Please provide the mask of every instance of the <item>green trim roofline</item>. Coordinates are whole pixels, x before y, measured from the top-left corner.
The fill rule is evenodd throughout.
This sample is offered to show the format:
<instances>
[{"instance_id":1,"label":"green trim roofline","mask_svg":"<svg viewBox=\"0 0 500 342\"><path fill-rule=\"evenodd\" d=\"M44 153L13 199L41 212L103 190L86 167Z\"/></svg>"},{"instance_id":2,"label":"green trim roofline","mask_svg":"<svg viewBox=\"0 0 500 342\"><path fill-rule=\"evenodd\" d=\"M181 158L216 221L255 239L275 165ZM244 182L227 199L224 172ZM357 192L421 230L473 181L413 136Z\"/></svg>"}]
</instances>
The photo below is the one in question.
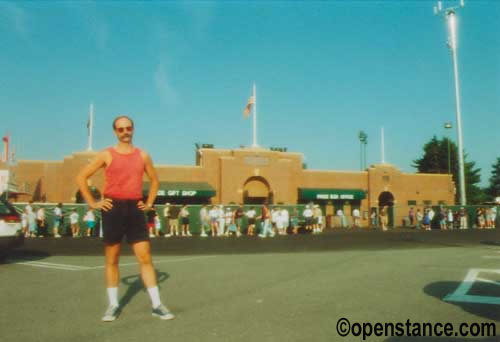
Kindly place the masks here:
<instances>
[{"instance_id":1,"label":"green trim roofline","mask_svg":"<svg viewBox=\"0 0 500 342\"><path fill-rule=\"evenodd\" d=\"M358 189L339 189L317 188L299 188L298 191L300 200L362 200L366 198L366 194L364 190Z\"/></svg>"}]
</instances>

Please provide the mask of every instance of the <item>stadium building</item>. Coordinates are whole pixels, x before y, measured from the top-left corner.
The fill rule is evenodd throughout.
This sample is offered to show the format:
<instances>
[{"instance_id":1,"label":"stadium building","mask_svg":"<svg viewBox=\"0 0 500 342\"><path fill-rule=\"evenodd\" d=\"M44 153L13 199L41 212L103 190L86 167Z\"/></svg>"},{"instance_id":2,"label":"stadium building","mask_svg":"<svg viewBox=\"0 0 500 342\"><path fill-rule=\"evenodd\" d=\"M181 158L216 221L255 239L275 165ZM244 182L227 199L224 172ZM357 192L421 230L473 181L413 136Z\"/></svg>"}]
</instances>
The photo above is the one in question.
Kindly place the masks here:
<instances>
[{"instance_id":1,"label":"stadium building","mask_svg":"<svg viewBox=\"0 0 500 342\"><path fill-rule=\"evenodd\" d=\"M203 203L224 204L238 203L249 204L262 204L266 201L271 204L302 204L312 202L321 205L327 217L332 217L340 208L348 217L354 208L359 208L363 217L363 225L368 225L370 211L388 205L390 224L401 225L410 207L419 208L426 206L444 204L454 204L455 186L450 175L432 174L402 173L396 166L388 164L373 165L364 171L313 170L305 168L303 154L259 148L215 149L210 146L196 150L196 164L192 166L170 165L155 165L160 181L157 203L178 203L199 204ZM18 201L62 202L67 203L81 202L81 198L75 180L77 173L95 156L97 152L76 152L60 161L22 160L9 167L9 175L16 180L17 186L14 199ZM104 183L104 172L98 172L92 179L91 188L96 196L100 196ZM149 184L145 181L144 189L146 193ZM3 163L0 168L6 170L7 166Z\"/></svg>"}]
</instances>

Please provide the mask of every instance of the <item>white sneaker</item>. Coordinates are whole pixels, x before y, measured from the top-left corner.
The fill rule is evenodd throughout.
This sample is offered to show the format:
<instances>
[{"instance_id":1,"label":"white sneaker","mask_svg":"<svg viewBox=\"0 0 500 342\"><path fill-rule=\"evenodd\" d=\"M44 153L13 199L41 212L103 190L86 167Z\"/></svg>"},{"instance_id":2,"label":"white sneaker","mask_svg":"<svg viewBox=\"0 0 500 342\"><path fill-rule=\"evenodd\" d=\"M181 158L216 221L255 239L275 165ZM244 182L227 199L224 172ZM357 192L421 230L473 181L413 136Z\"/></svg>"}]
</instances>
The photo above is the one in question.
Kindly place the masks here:
<instances>
[{"instance_id":1,"label":"white sneaker","mask_svg":"<svg viewBox=\"0 0 500 342\"><path fill-rule=\"evenodd\" d=\"M159 304L161 305L157 307L152 310L152 315L156 317L158 317L163 320L170 320L175 318L174 314L169 311L163 304Z\"/></svg>"},{"instance_id":2,"label":"white sneaker","mask_svg":"<svg viewBox=\"0 0 500 342\"><path fill-rule=\"evenodd\" d=\"M164 237L166 238L171 237L171 234L165 234Z\"/></svg>"},{"instance_id":3,"label":"white sneaker","mask_svg":"<svg viewBox=\"0 0 500 342\"><path fill-rule=\"evenodd\" d=\"M118 317L119 311L119 307L110 305L105 312L104 315L101 320L104 322L109 322L113 321Z\"/></svg>"},{"instance_id":4,"label":"white sneaker","mask_svg":"<svg viewBox=\"0 0 500 342\"><path fill-rule=\"evenodd\" d=\"M199 236L203 237L207 237L208 235L204 232Z\"/></svg>"}]
</instances>

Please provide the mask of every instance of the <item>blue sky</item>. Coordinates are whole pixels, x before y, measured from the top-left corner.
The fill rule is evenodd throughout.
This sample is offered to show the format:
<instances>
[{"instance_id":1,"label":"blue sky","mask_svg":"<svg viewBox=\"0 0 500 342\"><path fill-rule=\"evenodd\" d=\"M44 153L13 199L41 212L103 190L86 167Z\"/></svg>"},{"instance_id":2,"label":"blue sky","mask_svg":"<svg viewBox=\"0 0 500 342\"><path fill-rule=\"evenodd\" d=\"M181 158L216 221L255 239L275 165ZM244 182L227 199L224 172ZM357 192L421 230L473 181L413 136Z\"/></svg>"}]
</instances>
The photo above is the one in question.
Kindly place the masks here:
<instances>
[{"instance_id":1,"label":"blue sky","mask_svg":"<svg viewBox=\"0 0 500 342\"><path fill-rule=\"evenodd\" d=\"M39 159L60 160L73 152L86 149L89 104L93 101L95 109L95 150L115 143L110 121L118 114L128 114L136 120L135 143L150 152L155 163L194 165L194 142L212 143L220 149L252 144L252 120L244 120L242 112L255 81L257 85L259 144L266 147L276 146L303 153L309 169L360 170L358 132L363 129L368 135L368 164L380 162L380 128L385 128L386 160L406 172L414 172L411 161L421 156L423 144L434 136L445 136L444 121L452 121L454 129L447 133L456 141L455 104L451 53L446 46L447 32L444 20L432 14L433 1L308 1L86 2L80 1L0 2L0 135L9 131L19 159ZM462 103L464 147L469 156L482 170L482 184L487 184L492 164L500 154L500 37L499 33L500 1L471 1L458 12L459 63ZM457 1L445 1L445 5L454 5Z\"/></svg>"}]
</instances>

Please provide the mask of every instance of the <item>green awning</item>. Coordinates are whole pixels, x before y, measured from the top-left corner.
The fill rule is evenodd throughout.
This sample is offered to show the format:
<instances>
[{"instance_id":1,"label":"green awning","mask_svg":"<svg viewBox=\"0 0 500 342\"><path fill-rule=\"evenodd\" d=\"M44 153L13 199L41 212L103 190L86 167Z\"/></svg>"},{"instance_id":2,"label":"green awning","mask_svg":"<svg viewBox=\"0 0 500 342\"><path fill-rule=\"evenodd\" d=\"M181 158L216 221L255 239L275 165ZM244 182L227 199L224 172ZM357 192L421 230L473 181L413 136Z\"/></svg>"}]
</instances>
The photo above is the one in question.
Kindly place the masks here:
<instances>
[{"instance_id":1,"label":"green awning","mask_svg":"<svg viewBox=\"0 0 500 342\"><path fill-rule=\"evenodd\" d=\"M209 198L215 196L216 192L214 188L209 184L205 182L160 182L158 191L156 196L170 197L174 197L189 198L198 197ZM150 182L144 184L143 191L146 196L150 187Z\"/></svg>"},{"instance_id":2,"label":"green awning","mask_svg":"<svg viewBox=\"0 0 500 342\"><path fill-rule=\"evenodd\" d=\"M365 191L358 189L344 189L312 188L299 188L299 200L312 200L310 201L318 200L363 200L366 196Z\"/></svg>"}]
</instances>

